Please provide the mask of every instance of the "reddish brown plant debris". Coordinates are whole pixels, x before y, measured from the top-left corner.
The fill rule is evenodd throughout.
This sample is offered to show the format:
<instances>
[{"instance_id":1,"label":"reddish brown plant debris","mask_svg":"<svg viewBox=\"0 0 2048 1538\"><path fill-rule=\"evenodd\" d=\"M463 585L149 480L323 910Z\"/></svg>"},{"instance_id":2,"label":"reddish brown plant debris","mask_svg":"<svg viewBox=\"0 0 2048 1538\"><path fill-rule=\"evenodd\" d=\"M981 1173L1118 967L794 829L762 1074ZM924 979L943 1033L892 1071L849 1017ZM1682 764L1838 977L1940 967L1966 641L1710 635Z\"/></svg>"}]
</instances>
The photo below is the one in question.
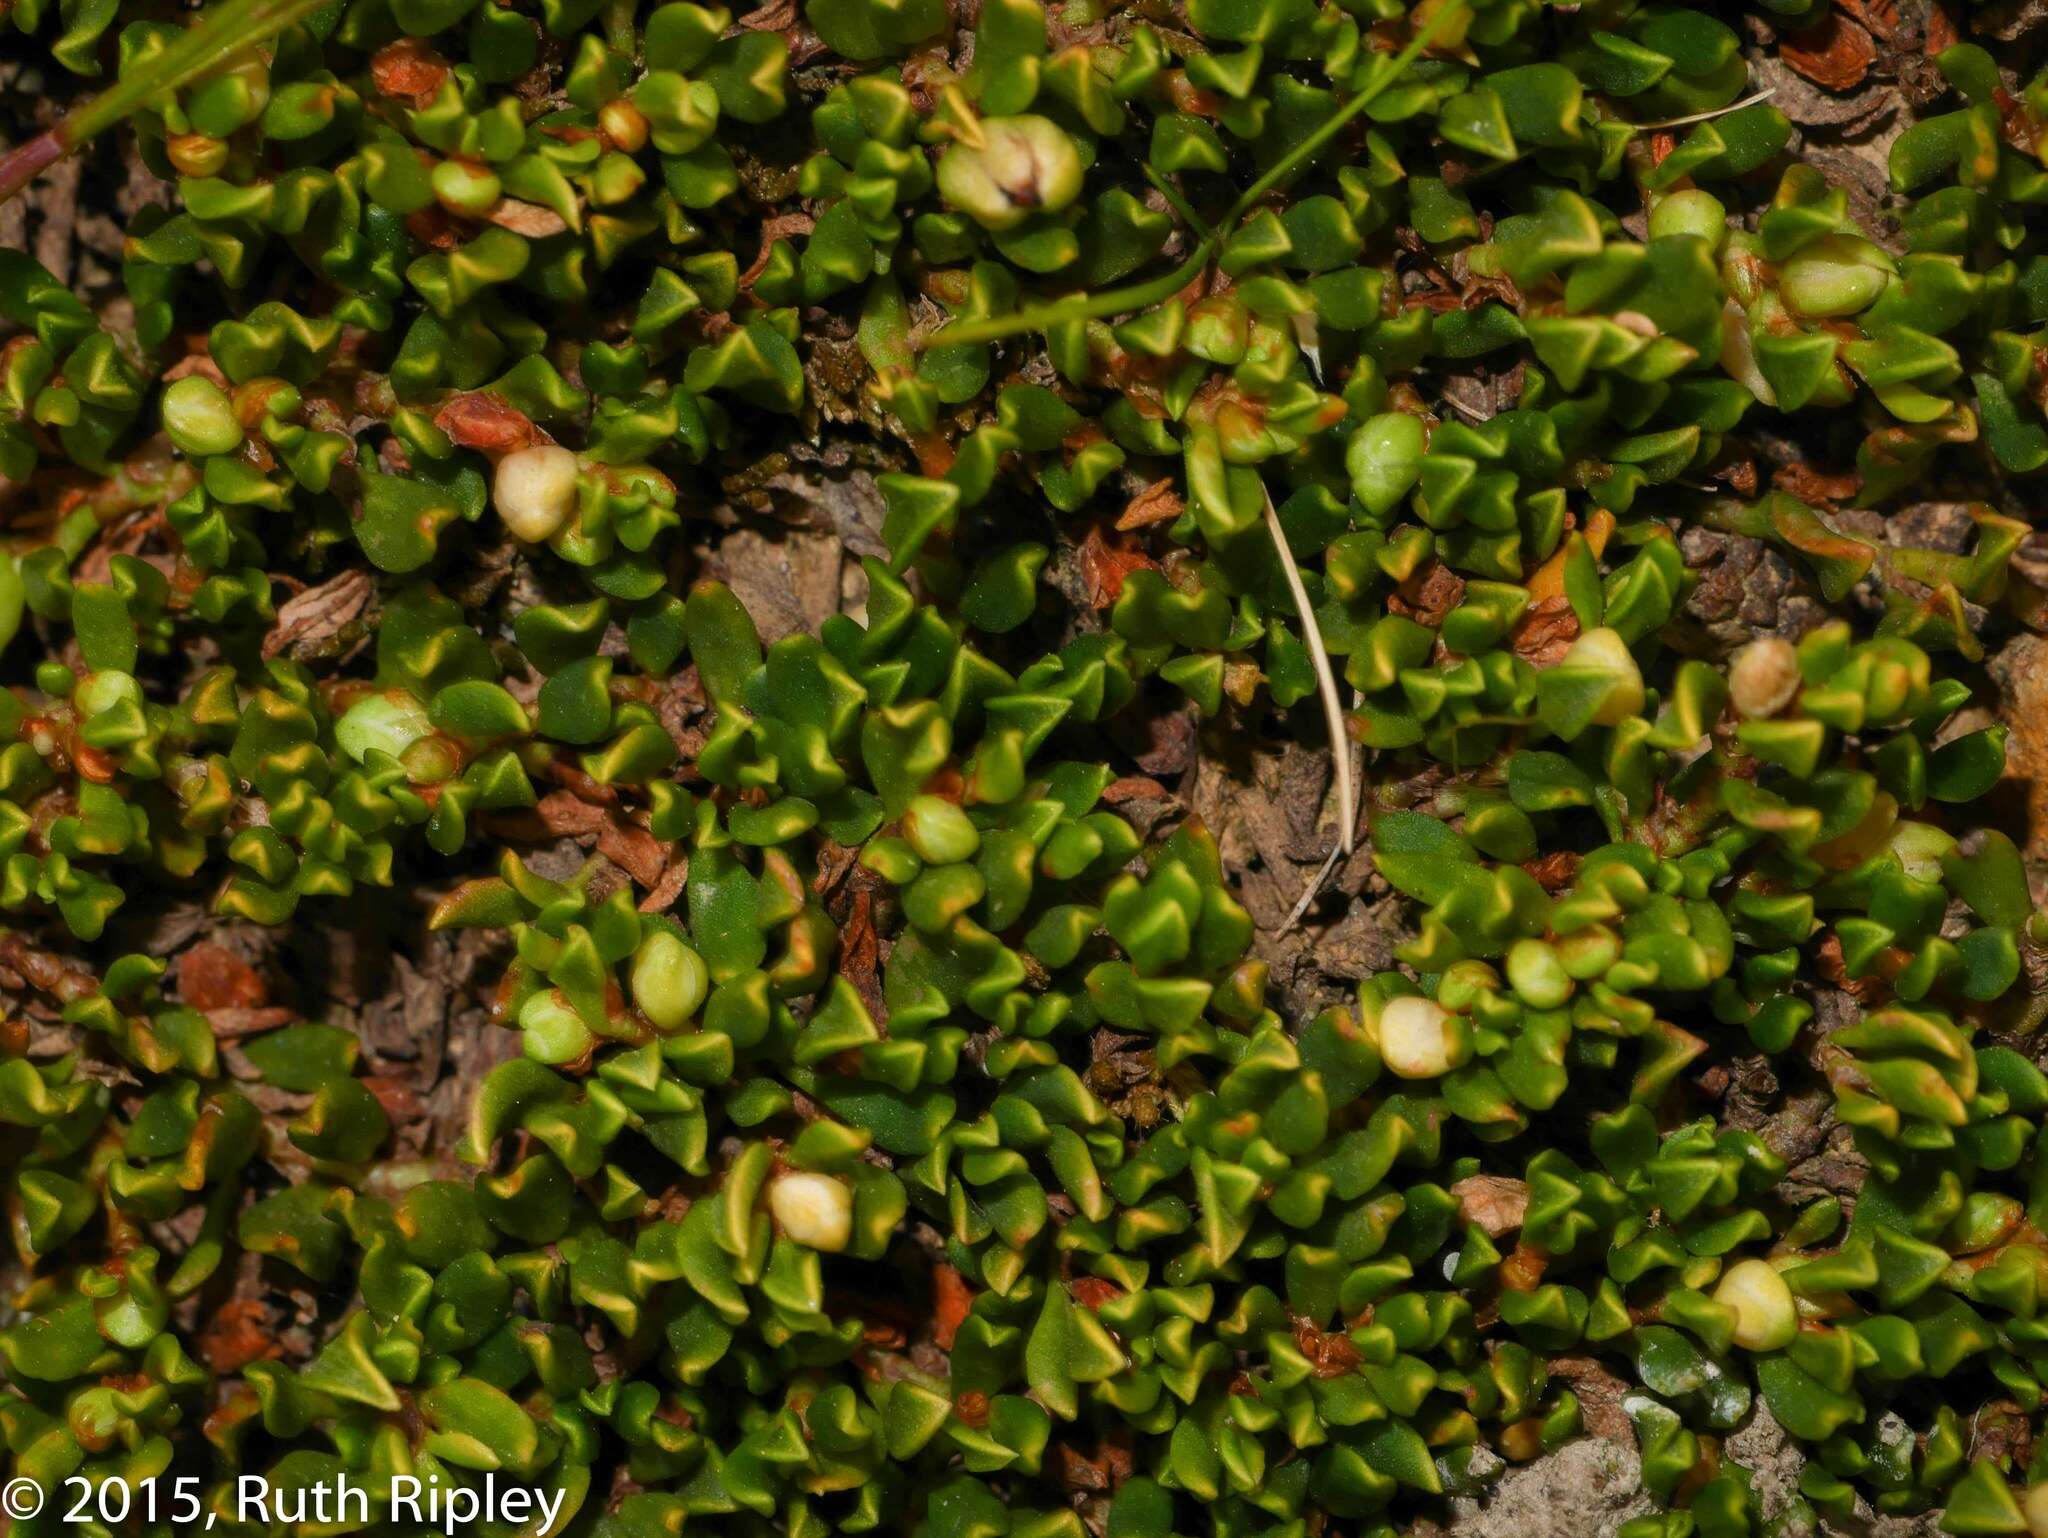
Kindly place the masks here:
<instances>
[{"instance_id":1,"label":"reddish brown plant debris","mask_svg":"<svg viewBox=\"0 0 2048 1538\"><path fill-rule=\"evenodd\" d=\"M1135 1472L1135 1463L1127 1439L1120 1434L1113 1433L1103 1439L1091 1454L1063 1441L1056 1444L1055 1478L1069 1491L1108 1492L1118 1488Z\"/></svg>"},{"instance_id":2,"label":"reddish brown plant debris","mask_svg":"<svg viewBox=\"0 0 2048 1538\"><path fill-rule=\"evenodd\" d=\"M1124 582L1135 570L1158 569L1158 564L1125 535L1111 541L1099 525L1091 527L1078 549L1079 566L1090 607L1104 609L1113 605L1121 593Z\"/></svg>"},{"instance_id":3,"label":"reddish brown plant debris","mask_svg":"<svg viewBox=\"0 0 2048 1538\"><path fill-rule=\"evenodd\" d=\"M1390 612L1404 615L1427 627L1434 628L1440 626L1444 616L1461 602L1465 591L1465 582L1443 562L1432 560L1428 565L1409 577L1385 602Z\"/></svg>"},{"instance_id":4,"label":"reddish brown plant debris","mask_svg":"<svg viewBox=\"0 0 2048 1538\"><path fill-rule=\"evenodd\" d=\"M461 393L450 398L435 415L434 424L462 447L497 456L527 447L535 441L536 429L531 419L494 392L487 391Z\"/></svg>"},{"instance_id":5,"label":"reddish brown plant debris","mask_svg":"<svg viewBox=\"0 0 2048 1538\"><path fill-rule=\"evenodd\" d=\"M1789 68L1826 89L1838 92L1850 91L1863 83L1876 59L1876 46L1869 31L1838 10L1831 12L1816 25L1781 41L1780 56Z\"/></svg>"},{"instance_id":6,"label":"reddish brown plant debris","mask_svg":"<svg viewBox=\"0 0 2048 1538\"><path fill-rule=\"evenodd\" d=\"M1564 889L1575 876L1583 859L1576 851L1555 850L1524 863L1522 868L1548 892L1554 895Z\"/></svg>"},{"instance_id":7,"label":"reddish brown plant debris","mask_svg":"<svg viewBox=\"0 0 2048 1538\"><path fill-rule=\"evenodd\" d=\"M967 1317L974 1295L956 1268L941 1261L932 1268L932 1281L934 1316L934 1340L941 1350L952 1351L959 1327Z\"/></svg>"},{"instance_id":8,"label":"reddish brown plant debris","mask_svg":"<svg viewBox=\"0 0 2048 1538\"><path fill-rule=\"evenodd\" d=\"M1540 1284L1549 1260L1548 1252L1523 1240L1498 1266L1498 1277L1501 1287L1506 1291L1531 1292Z\"/></svg>"},{"instance_id":9,"label":"reddish brown plant debris","mask_svg":"<svg viewBox=\"0 0 2048 1538\"><path fill-rule=\"evenodd\" d=\"M1586 1426L1595 1436L1633 1446L1635 1441L1632 1423L1623 1407L1629 1389L1627 1384L1590 1356L1565 1355L1551 1358L1547 1366L1551 1375L1569 1384L1578 1398Z\"/></svg>"},{"instance_id":10,"label":"reddish brown plant debris","mask_svg":"<svg viewBox=\"0 0 2048 1538\"><path fill-rule=\"evenodd\" d=\"M1298 1318L1294 1321L1293 1333L1296 1346L1312 1365L1314 1376L1321 1379L1341 1377L1355 1370L1362 1360L1361 1352L1344 1331L1324 1331L1308 1319Z\"/></svg>"},{"instance_id":11,"label":"reddish brown plant debris","mask_svg":"<svg viewBox=\"0 0 2048 1538\"><path fill-rule=\"evenodd\" d=\"M1112 1282L1100 1277L1083 1276L1074 1279L1069 1285L1069 1290L1076 1303L1092 1311L1098 1310L1106 1304L1124 1295L1124 1289Z\"/></svg>"},{"instance_id":12,"label":"reddish brown plant debris","mask_svg":"<svg viewBox=\"0 0 2048 1538\"><path fill-rule=\"evenodd\" d=\"M437 92L450 73L450 66L437 52L418 39L407 37L388 44L371 57L371 81L381 95L411 100L417 103Z\"/></svg>"},{"instance_id":13,"label":"reddish brown plant debris","mask_svg":"<svg viewBox=\"0 0 2048 1538\"><path fill-rule=\"evenodd\" d=\"M1536 668L1551 666L1562 660L1580 631L1578 620L1567 598L1561 592L1538 598L1524 613L1511 632L1511 645L1516 654Z\"/></svg>"},{"instance_id":14,"label":"reddish brown plant debris","mask_svg":"<svg viewBox=\"0 0 2048 1538\"><path fill-rule=\"evenodd\" d=\"M211 941L203 941L188 948L178 960L176 971L177 992L184 1003L202 1011L235 1008L253 1009L268 1004L269 990L257 971L224 947Z\"/></svg>"},{"instance_id":15,"label":"reddish brown plant debris","mask_svg":"<svg viewBox=\"0 0 2048 1538\"><path fill-rule=\"evenodd\" d=\"M571 227L558 213L540 205L508 197L502 197L485 213L485 218L493 224L529 239L542 239L564 233Z\"/></svg>"},{"instance_id":16,"label":"reddish brown plant debris","mask_svg":"<svg viewBox=\"0 0 2048 1538\"><path fill-rule=\"evenodd\" d=\"M1861 488L1861 477L1853 472L1826 472L1804 462L1781 466L1772 472L1773 488L1804 502L1822 507L1831 507L1854 500Z\"/></svg>"},{"instance_id":17,"label":"reddish brown plant debris","mask_svg":"<svg viewBox=\"0 0 2048 1538\"><path fill-rule=\"evenodd\" d=\"M986 1426L990 1409L988 1395L978 1391L969 1391L956 1397L954 1403L955 1411L964 1424L980 1430Z\"/></svg>"},{"instance_id":18,"label":"reddish brown plant debris","mask_svg":"<svg viewBox=\"0 0 2048 1538\"><path fill-rule=\"evenodd\" d=\"M1899 22L1896 0L1837 0L1838 9L1861 25L1880 41L1891 42L1898 36Z\"/></svg>"},{"instance_id":19,"label":"reddish brown plant debris","mask_svg":"<svg viewBox=\"0 0 2048 1538\"><path fill-rule=\"evenodd\" d=\"M1114 526L1120 533L1174 521L1180 517L1185 507L1184 501L1174 489L1174 479L1170 477L1155 481L1129 501Z\"/></svg>"},{"instance_id":20,"label":"reddish brown plant debris","mask_svg":"<svg viewBox=\"0 0 2048 1538\"><path fill-rule=\"evenodd\" d=\"M251 1298L231 1298L222 1304L201 1332L198 1343L201 1358L216 1375L224 1377L237 1373L251 1362L276 1359L282 1352L268 1329L269 1315L263 1304Z\"/></svg>"}]
</instances>

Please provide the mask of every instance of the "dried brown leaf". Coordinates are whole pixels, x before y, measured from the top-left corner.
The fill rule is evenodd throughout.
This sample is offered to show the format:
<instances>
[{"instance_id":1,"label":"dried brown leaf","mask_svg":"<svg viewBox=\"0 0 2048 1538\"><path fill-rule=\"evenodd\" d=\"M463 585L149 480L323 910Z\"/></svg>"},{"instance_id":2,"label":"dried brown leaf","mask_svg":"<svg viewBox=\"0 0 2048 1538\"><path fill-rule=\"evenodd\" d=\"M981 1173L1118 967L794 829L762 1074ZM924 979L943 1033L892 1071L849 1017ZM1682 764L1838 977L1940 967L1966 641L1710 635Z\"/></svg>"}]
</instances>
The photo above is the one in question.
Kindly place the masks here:
<instances>
[{"instance_id":1,"label":"dried brown leaf","mask_svg":"<svg viewBox=\"0 0 2048 1538\"><path fill-rule=\"evenodd\" d=\"M275 627L265 636L260 652L267 661L290 649L294 651L314 649L335 636L364 612L375 589L371 577L363 570L350 570L328 581L295 594L279 608Z\"/></svg>"},{"instance_id":2,"label":"dried brown leaf","mask_svg":"<svg viewBox=\"0 0 2048 1538\"><path fill-rule=\"evenodd\" d=\"M407 37L388 44L373 55L370 64L372 82L381 95L420 102L435 93L450 74L450 67L445 59L419 39Z\"/></svg>"},{"instance_id":3,"label":"dried brown leaf","mask_svg":"<svg viewBox=\"0 0 2048 1538\"><path fill-rule=\"evenodd\" d=\"M435 415L434 424L461 446L490 454L504 454L532 445L537 434L532 420L497 394L487 391L461 393L450 398Z\"/></svg>"},{"instance_id":4,"label":"dried brown leaf","mask_svg":"<svg viewBox=\"0 0 2048 1538\"><path fill-rule=\"evenodd\" d=\"M651 889L661 881L667 867L666 848L645 829L615 818L608 818L598 832L596 847L601 854L626 871L638 886Z\"/></svg>"},{"instance_id":5,"label":"dried brown leaf","mask_svg":"<svg viewBox=\"0 0 2048 1538\"><path fill-rule=\"evenodd\" d=\"M1871 34L1841 11L1832 11L1816 25L1781 41L1780 58L1797 73L1829 90L1840 92L1852 91L1864 81L1876 59L1876 47Z\"/></svg>"},{"instance_id":6,"label":"dried brown leaf","mask_svg":"<svg viewBox=\"0 0 2048 1538\"><path fill-rule=\"evenodd\" d=\"M488 221L523 237L533 239L546 238L566 232L571 227L559 214L543 206L509 197L501 197L484 216Z\"/></svg>"},{"instance_id":7,"label":"dried brown leaf","mask_svg":"<svg viewBox=\"0 0 2048 1538\"><path fill-rule=\"evenodd\" d=\"M1586 1426L1595 1436L1633 1446L1634 1438L1632 1424L1623 1406L1629 1392L1628 1385L1592 1357L1567 1355L1552 1358L1548 1364L1550 1374L1569 1383L1579 1400Z\"/></svg>"},{"instance_id":8,"label":"dried brown leaf","mask_svg":"<svg viewBox=\"0 0 2048 1538\"><path fill-rule=\"evenodd\" d=\"M202 1011L233 1008L254 1009L269 1003L268 987L257 971L222 945L204 940L182 953L175 972L178 995L185 1004Z\"/></svg>"},{"instance_id":9,"label":"dried brown leaf","mask_svg":"<svg viewBox=\"0 0 2048 1538\"><path fill-rule=\"evenodd\" d=\"M1562 659L1579 633L1579 622L1567 599L1561 594L1552 594L1535 600L1517 623L1512 634L1512 645L1514 652L1535 667L1552 666Z\"/></svg>"},{"instance_id":10,"label":"dried brown leaf","mask_svg":"<svg viewBox=\"0 0 2048 1538\"><path fill-rule=\"evenodd\" d=\"M1462 601L1466 583L1442 561L1432 561L1430 565L1410 577L1387 600L1388 610L1414 619L1418 623L1431 628L1439 627L1445 615Z\"/></svg>"},{"instance_id":11,"label":"dried brown leaf","mask_svg":"<svg viewBox=\"0 0 2048 1538\"><path fill-rule=\"evenodd\" d=\"M1114 525L1117 531L1125 532L1173 521L1180 517L1185 507L1184 499L1174 490L1175 481L1169 477L1154 482L1130 500Z\"/></svg>"},{"instance_id":12,"label":"dried brown leaf","mask_svg":"<svg viewBox=\"0 0 2048 1538\"><path fill-rule=\"evenodd\" d=\"M1454 1183L1448 1190L1458 1199L1460 1219L1476 1225L1492 1239L1519 1228L1525 1218L1529 1197L1528 1185L1522 1180L1505 1176L1474 1175Z\"/></svg>"},{"instance_id":13,"label":"dried brown leaf","mask_svg":"<svg viewBox=\"0 0 2048 1538\"><path fill-rule=\"evenodd\" d=\"M639 912L654 914L667 912L682 895L690 866L687 854L679 851L639 905Z\"/></svg>"},{"instance_id":14,"label":"dried brown leaf","mask_svg":"<svg viewBox=\"0 0 2048 1538\"><path fill-rule=\"evenodd\" d=\"M214 1036L223 1042L260 1034L294 1022L300 1018L296 1011L282 1007L242 1007L230 1006L203 1010Z\"/></svg>"},{"instance_id":15,"label":"dried brown leaf","mask_svg":"<svg viewBox=\"0 0 2048 1538\"><path fill-rule=\"evenodd\" d=\"M1133 571L1157 568L1157 563L1126 537L1112 542L1106 539L1100 526L1091 526L1078 551L1078 561L1088 601L1092 608L1103 609L1113 605L1121 593L1124 582Z\"/></svg>"}]
</instances>

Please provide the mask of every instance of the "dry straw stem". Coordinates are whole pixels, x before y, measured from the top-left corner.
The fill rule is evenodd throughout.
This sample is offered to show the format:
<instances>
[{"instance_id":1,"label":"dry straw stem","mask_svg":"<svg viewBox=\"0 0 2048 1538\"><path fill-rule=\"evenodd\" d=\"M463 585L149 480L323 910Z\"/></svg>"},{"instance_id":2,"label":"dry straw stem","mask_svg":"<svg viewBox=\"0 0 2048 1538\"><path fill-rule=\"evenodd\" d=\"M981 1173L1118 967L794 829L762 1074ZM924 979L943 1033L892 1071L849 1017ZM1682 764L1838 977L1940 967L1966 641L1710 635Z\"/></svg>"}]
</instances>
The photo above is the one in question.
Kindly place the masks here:
<instances>
[{"instance_id":1,"label":"dry straw stem","mask_svg":"<svg viewBox=\"0 0 2048 1538\"><path fill-rule=\"evenodd\" d=\"M1669 119L1631 125L1636 133L1656 131L1689 125L1722 117L1769 99L1777 93L1777 87L1769 87L1721 107Z\"/></svg>"},{"instance_id":2,"label":"dry straw stem","mask_svg":"<svg viewBox=\"0 0 2048 1538\"><path fill-rule=\"evenodd\" d=\"M1344 716L1331 663L1296 561L1291 553L1272 498L1262 484L1265 524L1277 554L1302 623L1317 680L1329 737L1339 809L1339 848L1347 857L1354 851L1354 796L1352 767Z\"/></svg>"}]
</instances>

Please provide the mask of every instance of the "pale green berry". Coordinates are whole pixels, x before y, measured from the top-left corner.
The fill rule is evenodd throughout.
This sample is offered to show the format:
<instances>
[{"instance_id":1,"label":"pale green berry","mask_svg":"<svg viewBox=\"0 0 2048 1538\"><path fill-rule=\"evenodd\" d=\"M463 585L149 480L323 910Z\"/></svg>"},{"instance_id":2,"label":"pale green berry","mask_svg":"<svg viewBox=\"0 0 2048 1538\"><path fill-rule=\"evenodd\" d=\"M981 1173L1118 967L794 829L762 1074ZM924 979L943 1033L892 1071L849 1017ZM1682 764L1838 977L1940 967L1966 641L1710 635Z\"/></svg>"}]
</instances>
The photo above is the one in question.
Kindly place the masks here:
<instances>
[{"instance_id":1,"label":"pale green berry","mask_svg":"<svg viewBox=\"0 0 2048 1538\"><path fill-rule=\"evenodd\" d=\"M527 1057L549 1065L559 1065L577 1061L594 1047L596 1038L581 1017L558 990L548 990L531 996L519 1011L518 1022L523 1034L523 1045Z\"/></svg>"},{"instance_id":2,"label":"pale green berry","mask_svg":"<svg viewBox=\"0 0 2048 1538\"><path fill-rule=\"evenodd\" d=\"M937 865L953 863L970 859L980 847L980 835L969 817L958 805L937 796L921 795L912 800L903 820L904 835L920 858L928 864Z\"/></svg>"},{"instance_id":3,"label":"pale green berry","mask_svg":"<svg viewBox=\"0 0 2048 1538\"><path fill-rule=\"evenodd\" d=\"M698 952L668 930L656 929L641 942L634 956L629 979L633 1001L641 1013L660 1031L675 1031L692 1019L707 995L709 981L707 968Z\"/></svg>"},{"instance_id":4,"label":"pale green berry","mask_svg":"<svg viewBox=\"0 0 2048 1538\"><path fill-rule=\"evenodd\" d=\"M1695 235L1717 245L1727 234L1727 215L1725 206L1710 193L1697 189L1686 189L1661 198L1649 215L1648 232L1652 238L1676 235Z\"/></svg>"},{"instance_id":5,"label":"pale green berry","mask_svg":"<svg viewBox=\"0 0 2048 1538\"><path fill-rule=\"evenodd\" d=\"M1817 241L1786 261L1779 272L1779 291L1787 306L1810 319L1854 315L1871 305L1890 283L1894 267L1887 253L1867 240L1836 234Z\"/></svg>"},{"instance_id":6,"label":"pale green berry","mask_svg":"<svg viewBox=\"0 0 2048 1538\"><path fill-rule=\"evenodd\" d=\"M91 674L76 690L74 702L81 715L90 718L125 702L143 703L143 693L137 680L127 672L110 669Z\"/></svg>"},{"instance_id":7,"label":"pale green berry","mask_svg":"<svg viewBox=\"0 0 2048 1538\"><path fill-rule=\"evenodd\" d=\"M1070 204L1080 191L1084 171L1071 136L1046 117L1028 115L986 118L978 124L977 142L964 137L946 150L936 171L937 188L946 201L991 231L1012 229L1037 213L1056 211Z\"/></svg>"},{"instance_id":8,"label":"pale green berry","mask_svg":"<svg viewBox=\"0 0 2048 1538\"><path fill-rule=\"evenodd\" d=\"M497 204L502 193L501 179L485 166L458 159L445 159L436 164L431 174L430 183L436 199L450 211L471 217L481 217Z\"/></svg>"},{"instance_id":9,"label":"pale green berry","mask_svg":"<svg viewBox=\"0 0 2048 1538\"><path fill-rule=\"evenodd\" d=\"M190 374L168 385L162 401L163 426L175 447L190 456L212 456L230 453L243 443L244 431L225 392L212 380L200 374Z\"/></svg>"},{"instance_id":10,"label":"pale green berry","mask_svg":"<svg viewBox=\"0 0 2048 1538\"><path fill-rule=\"evenodd\" d=\"M1524 938L1509 949L1505 964L1508 980L1522 1000L1532 1008L1548 1010L1560 1007L1570 998L1575 985L1554 948L1540 939Z\"/></svg>"},{"instance_id":11,"label":"pale green berry","mask_svg":"<svg viewBox=\"0 0 2048 1538\"><path fill-rule=\"evenodd\" d=\"M1728 676L1730 699L1738 713L1750 720L1773 716L1790 704L1800 689L1802 677L1797 651L1789 642L1778 636L1762 636L1740 647L1730 659Z\"/></svg>"},{"instance_id":12,"label":"pale green berry","mask_svg":"<svg viewBox=\"0 0 2048 1538\"><path fill-rule=\"evenodd\" d=\"M364 762L373 750L400 759L414 743L434 732L426 706L407 690L390 690L366 696L354 704L335 724L336 743L353 761Z\"/></svg>"}]
</instances>

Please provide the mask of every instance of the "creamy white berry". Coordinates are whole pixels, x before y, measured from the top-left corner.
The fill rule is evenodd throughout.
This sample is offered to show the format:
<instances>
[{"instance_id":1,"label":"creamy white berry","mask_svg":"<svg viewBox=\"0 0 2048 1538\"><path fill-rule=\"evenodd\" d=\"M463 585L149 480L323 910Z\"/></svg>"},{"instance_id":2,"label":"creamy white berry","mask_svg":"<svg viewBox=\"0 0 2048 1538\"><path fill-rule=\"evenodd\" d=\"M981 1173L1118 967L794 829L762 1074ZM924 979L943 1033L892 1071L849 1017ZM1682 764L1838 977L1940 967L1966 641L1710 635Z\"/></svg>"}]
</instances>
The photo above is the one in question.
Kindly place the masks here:
<instances>
[{"instance_id":1,"label":"creamy white berry","mask_svg":"<svg viewBox=\"0 0 2048 1538\"><path fill-rule=\"evenodd\" d=\"M776 1223L789 1238L811 1249L835 1253L845 1249L851 1237L852 1215L852 1194L845 1183L833 1177L809 1172L792 1172L776 1178L769 1191L770 1210Z\"/></svg>"},{"instance_id":2,"label":"creamy white berry","mask_svg":"<svg viewBox=\"0 0 2048 1538\"><path fill-rule=\"evenodd\" d=\"M542 543L559 531L576 508L578 464L575 454L559 445L536 445L507 454L499 461L494 480L493 501L507 529L517 538L528 543Z\"/></svg>"},{"instance_id":3,"label":"creamy white berry","mask_svg":"<svg viewBox=\"0 0 2048 1538\"><path fill-rule=\"evenodd\" d=\"M2048 1484L2038 1484L2028 1489L2024 1497L2023 1508L2029 1538L2048 1538Z\"/></svg>"},{"instance_id":4,"label":"creamy white berry","mask_svg":"<svg viewBox=\"0 0 2048 1538\"><path fill-rule=\"evenodd\" d=\"M708 972L700 955L682 940L666 930L654 930L637 949L629 976L634 1003L658 1030L673 1031L685 1024L701 1005L708 991Z\"/></svg>"},{"instance_id":5,"label":"creamy white berry","mask_svg":"<svg viewBox=\"0 0 2048 1538\"><path fill-rule=\"evenodd\" d=\"M1739 1261L1724 1274L1714 1294L1714 1300L1735 1310L1736 1318L1733 1341L1752 1352L1782 1349L1796 1336L1798 1328L1797 1310L1792 1292L1778 1270L1759 1258Z\"/></svg>"},{"instance_id":6,"label":"creamy white berry","mask_svg":"<svg viewBox=\"0 0 2048 1538\"><path fill-rule=\"evenodd\" d=\"M1433 1001L1416 995L1391 998L1381 1010L1378 1027L1380 1055L1387 1069L1400 1078L1427 1079L1442 1076L1464 1061L1462 1034L1451 1014Z\"/></svg>"},{"instance_id":7,"label":"creamy white berry","mask_svg":"<svg viewBox=\"0 0 2048 1538\"><path fill-rule=\"evenodd\" d=\"M1730 699L1738 713L1749 720L1773 716L1789 704L1798 691L1802 681L1797 652L1791 644L1778 636L1763 636L1743 646L1732 655L1729 667Z\"/></svg>"}]
</instances>

